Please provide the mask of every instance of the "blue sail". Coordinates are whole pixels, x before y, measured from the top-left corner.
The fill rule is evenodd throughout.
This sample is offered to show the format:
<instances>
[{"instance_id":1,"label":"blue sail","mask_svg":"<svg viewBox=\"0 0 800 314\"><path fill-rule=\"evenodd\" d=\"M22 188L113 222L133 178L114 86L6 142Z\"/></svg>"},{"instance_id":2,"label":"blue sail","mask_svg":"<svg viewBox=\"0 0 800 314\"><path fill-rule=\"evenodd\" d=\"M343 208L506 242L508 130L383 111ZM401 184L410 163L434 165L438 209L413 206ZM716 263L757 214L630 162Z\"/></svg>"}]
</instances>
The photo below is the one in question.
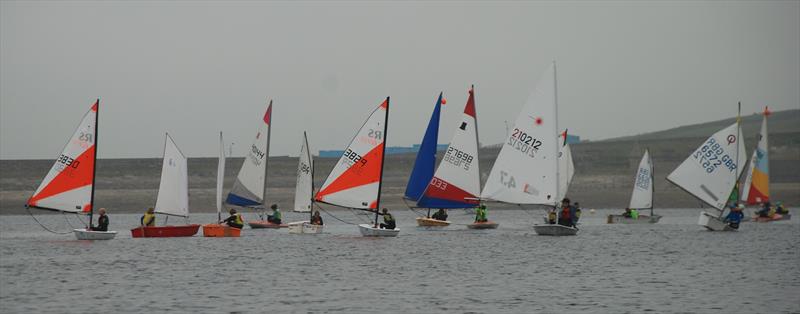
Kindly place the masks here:
<instances>
[{"instance_id":1,"label":"blue sail","mask_svg":"<svg viewBox=\"0 0 800 314\"><path fill-rule=\"evenodd\" d=\"M422 195L432 178L435 170L436 155L439 126L440 114L443 96L440 93L425 133L416 158L413 170L410 176L405 193L405 197L412 200L418 200Z\"/></svg>"}]
</instances>

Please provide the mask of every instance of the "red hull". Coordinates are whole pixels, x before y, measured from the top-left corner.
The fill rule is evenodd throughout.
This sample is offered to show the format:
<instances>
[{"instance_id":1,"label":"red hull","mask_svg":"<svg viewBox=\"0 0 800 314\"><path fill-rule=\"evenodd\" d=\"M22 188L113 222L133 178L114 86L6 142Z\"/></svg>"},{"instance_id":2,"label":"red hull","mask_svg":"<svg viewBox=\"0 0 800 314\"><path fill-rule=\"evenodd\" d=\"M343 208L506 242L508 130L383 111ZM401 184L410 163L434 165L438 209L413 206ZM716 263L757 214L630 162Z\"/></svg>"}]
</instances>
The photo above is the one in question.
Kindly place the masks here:
<instances>
[{"instance_id":1,"label":"red hull","mask_svg":"<svg viewBox=\"0 0 800 314\"><path fill-rule=\"evenodd\" d=\"M132 237L137 238L164 237L190 237L194 235L198 232L200 225L196 224L190 224L192 225L170 226L159 226L139 227L131 229Z\"/></svg>"},{"instance_id":2,"label":"red hull","mask_svg":"<svg viewBox=\"0 0 800 314\"><path fill-rule=\"evenodd\" d=\"M248 222L249 226L254 229L263 228L274 228L272 229L279 228L287 228L289 224L276 224L266 221L252 221Z\"/></svg>"}]
</instances>

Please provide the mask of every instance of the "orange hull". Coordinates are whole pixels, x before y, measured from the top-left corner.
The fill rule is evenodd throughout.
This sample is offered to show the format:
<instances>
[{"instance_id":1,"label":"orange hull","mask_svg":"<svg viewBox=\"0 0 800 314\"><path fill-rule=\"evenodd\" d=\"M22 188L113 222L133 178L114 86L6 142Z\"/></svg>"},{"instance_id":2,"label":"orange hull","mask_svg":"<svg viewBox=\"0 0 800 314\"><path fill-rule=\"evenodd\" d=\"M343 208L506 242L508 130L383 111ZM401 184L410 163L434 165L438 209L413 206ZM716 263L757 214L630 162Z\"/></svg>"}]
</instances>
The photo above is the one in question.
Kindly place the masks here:
<instances>
[{"instance_id":1,"label":"orange hull","mask_svg":"<svg viewBox=\"0 0 800 314\"><path fill-rule=\"evenodd\" d=\"M230 227L225 225L215 224L207 224L203 226L203 233L204 237L240 237L241 233L241 229Z\"/></svg>"}]
</instances>

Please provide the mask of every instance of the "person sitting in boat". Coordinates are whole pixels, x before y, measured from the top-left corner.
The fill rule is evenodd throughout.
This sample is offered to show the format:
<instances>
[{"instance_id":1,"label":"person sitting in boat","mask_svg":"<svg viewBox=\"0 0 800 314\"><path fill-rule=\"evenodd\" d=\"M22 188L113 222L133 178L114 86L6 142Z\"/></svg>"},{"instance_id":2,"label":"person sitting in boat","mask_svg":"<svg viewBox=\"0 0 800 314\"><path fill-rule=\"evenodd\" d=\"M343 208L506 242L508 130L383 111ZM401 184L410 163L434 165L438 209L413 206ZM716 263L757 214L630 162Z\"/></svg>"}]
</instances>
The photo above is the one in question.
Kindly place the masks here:
<instances>
[{"instance_id":1,"label":"person sitting in boat","mask_svg":"<svg viewBox=\"0 0 800 314\"><path fill-rule=\"evenodd\" d=\"M639 218L639 214L638 209L634 208L631 208L630 213L630 218L633 219L637 219Z\"/></svg>"},{"instance_id":2,"label":"person sitting in boat","mask_svg":"<svg viewBox=\"0 0 800 314\"><path fill-rule=\"evenodd\" d=\"M90 221L90 223L89 230L94 231L108 231L108 226L110 222L109 218L106 214L106 209L104 208L100 208L98 212L99 214L98 220L98 224L97 226L93 226Z\"/></svg>"},{"instance_id":3,"label":"person sitting in boat","mask_svg":"<svg viewBox=\"0 0 800 314\"><path fill-rule=\"evenodd\" d=\"M781 201L777 201L776 204L776 213L783 215L785 215L789 213L788 209L786 209L783 205Z\"/></svg>"},{"instance_id":4,"label":"person sitting in boat","mask_svg":"<svg viewBox=\"0 0 800 314\"><path fill-rule=\"evenodd\" d=\"M551 224L556 224L557 220L557 214L555 210L554 209L549 211L548 212L548 223Z\"/></svg>"},{"instance_id":5,"label":"person sitting in boat","mask_svg":"<svg viewBox=\"0 0 800 314\"><path fill-rule=\"evenodd\" d=\"M744 216L743 212L744 208L744 205L740 204L737 206L731 206L730 211L726 217L725 217L724 221L727 222L730 227L734 229L738 229L741 222Z\"/></svg>"},{"instance_id":6,"label":"person sitting in boat","mask_svg":"<svg viewBox=\"0 0 800 314\"><path fill-rule=\"evenodd\" d=\"M763 218L769 217L771 206L770 202L765 202L762 204L762 208L758 211L755 213L760 217L765 217Z\"/></svg>"},{"instance_id":7,"label":"person sitting in boat","mask_svg":"<svg viewBox=\"0 0 800 314\"><path fill-rule=\"evenodd\" d=\"M141 226L155 226L155 222L156 218L154 211L154 208L148 208L148 209L144 215L142 216L140 220Z\"/></svg>"},{"instance_id":8,"label":"person sitting in boat","mask_svg":"<svg viewBox=\"0 0 800 314\"><path fill-rule=\"evenodd\" d=\"M315 211L311 219L310 223L313 225L323 225L323 221L319 212L320 211Z\"/></svg>"},{"instance_id":9,"label":"person sitting in boat","mask_svg":"<svg viewBox=\"0 0 800 314\"><path fill-rule=\"evenodd\" d=\"M574 221L576 225L581 216L581 208L579 202L575 202L574 204L575 210L575 216Z\"/></svg>"},{"instance_id":10,"label":"person sitting in boat","mask_svg":"<svg viewBox=\"0 0 800 314\"><path fill-rule=\"evenodd\" d=\"M488 221L487 216L487 210L485 204L481 204L477 207L476 212L475 222L477 223L480 222L486 222Z\"/></svg>"},{"instance_id":11,"label":"person sitting in boat","mask_svg":"<svg viewBox=\"0 0 800 314\"><path fill-rule=\"evenodd\" d=\"M433 216L432 214L432 218L436 220L445 221L447 220L448 214L447 214L445 209L440 208Z\"/></svg>"},{"instance_id":12,"label":"person sitting in boat","mask_svg":"<svg viewBox=\"0 0 800 314\"><path fill-rule=\"evenodd\" d=\"M632 209L630 208L625 208L625 212L621 215L626 218L631 218L632 214Z\"/></svg>"},{"instance_id":13,"label":"person sitting in boat","mask_svg":"<svg viewBox=\"0 0 800 314\"><path fill-rule=\"evenodd\" d=\"M277 204L272 204L271 206L272 212L273 210L272 215L268 215L267 217L267 221L276 224L281 224L282 220L282 215L279 209L278 208Z\"/></svg>"},{"instance_id":14,"label":"person sitting in boat","mask_svg":"<svg viewBox=\"0 0 800 314\"><path fill-rule=\"evenodd\" d=\"M560 216L558 220L558 224L565 226L571 227L575 225L574 219L576 210L574 206L570 205L570 201L567 197L562 200L562 207L560 212Z\"/></svg>"},{"instance_id":15,"label":"person sitting in boat","mask_svg":"<svg viewBox=\"0 0 800 314\"><path fill-rule=\"evenodd\" d=\"M380 228L385 229L394 229L396 228L396 224L395 220L391 214L389 213L387 208L383 208L382 211L384 221L385 222L380 224Z\"/></svg>"},{"instance_id":16,"label":"person sitting in boat","mask_svg":"<svg viewBox=\"0 0 800 314\"><path fill-rule=\"evenodd\" d=\"M244 221L241 215L237 213L235 209L231 208L229 211L230 215L228 218L221 222L222 223L226 223L228 226L239 229L242 229L244 225Z\"/></svg>"}]
</instances>

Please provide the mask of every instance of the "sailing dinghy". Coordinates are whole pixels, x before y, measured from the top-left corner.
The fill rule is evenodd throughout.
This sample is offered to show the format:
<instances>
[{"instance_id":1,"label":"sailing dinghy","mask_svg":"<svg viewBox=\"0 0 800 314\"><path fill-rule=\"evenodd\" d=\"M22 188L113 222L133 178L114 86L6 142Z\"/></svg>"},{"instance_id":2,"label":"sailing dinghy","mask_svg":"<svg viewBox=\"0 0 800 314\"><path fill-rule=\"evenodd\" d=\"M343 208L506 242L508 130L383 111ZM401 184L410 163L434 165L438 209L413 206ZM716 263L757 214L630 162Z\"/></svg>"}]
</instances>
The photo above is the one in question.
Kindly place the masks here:
<instances>
[{"instance_id":1,"label":"sailing dinghy","mask_svg":"<svg viewBox=\"0 0 800 314\"><path fill-rule=\"evenodd\" d=\"M165 136L165 143L163 155L162 170L158 194L155 207L155 212L163 215L172 216L182 217L188 220L188 161L184 154L179 149L171 136L167 133ZM189 224L174 226L170 225L160 226L142 226L131 229L132 238L155 237L190 237L197 233L200 225L196 224Z\"/></svg>"},{"instance_id":2,"label":"sailing dinghy","mask_svg":"<svg viewBox=\"0 0 800 314\"><path fill-rule=\"evenodd\" d=\"M563 195L559 193L560 186L559 164L558 157L560 149L557 118L557 101L556 66L554 61L544 74L526 102L516 120L513 128L500 151L481 194L481 198L512 204L545 206L557 208ZM554 224L536 224L533 229L537 234L554 236L575 235L579 229L573 227Z\"/></svg>"},{"instance_id":3,"label":"sailing dinghy","mask_svg":"<svg viewBox=\"0 0 800 314\"><path fill-rule=\"evenodd\" d=\"M671 173L667 176L667 180L712 207L713 212L702 211L697 223L712 231L735 231L722 218L728 200L743 170L740 166L740 159L746 156L745 148L740 125L740 119L738 116L736 122L714 134L705 141L685 160Z\"/></svg>"},{"instance_id":4,"label":"sailing dinghy","mask_svg":"<svg viewBox=\"0 0 800 314\"><path fill-rule=\"evenodd\" d=\"M469 95L460 121L440 163L417 202L418 207L454 209L461 208L474 208L479 205L480 181L478 150L478 134L474 90L474 85L469 89ZM466 227L473 229L477 228L488 229L497 228L498 224L489 221L470 224Z\"/></svg>"},{"instance_id":5,"label":"sailing dinghy","mask_svg":"<svg viewBox=\"0 0 800 314\"><path fill-rule=\"evenodd\" d=\"M443 93L440 93L424 135L404 194L405 198L418 202L434 175L438 140L438 135L441 107L446 102L443 97ZM444 227L451 224L451 222L432 218L430 213L431 209L428 207L426 216L416 218L417 226L428 227Z\"/></svg>"},{"instance_id":6,"label":"sailing dinghy","mask_svg":"<svg viewBox=\"0 0 800 314\"><path fill-rule=\"evenodd\" d=\"M742 188L741 199L745 201L747 205L756 206L761 205L762 203L770 201L769 182L769 163L768 142L767 119L770 114L768 106L763 113L762 123L757 146L752 155L747 169L745 173L745 179ZM770 217L760 217L756 214L752 215L751 221L761 222L765 222L791 219L791 214L786 213L782 214L777 213Z\"/></svg>"},{"instance_id":7,"label":"sailing dinghy","mask_svg":"<svg viewBox=\"0 0 800 314\"><path fill-rule=\"evenodd\" d=\"M622 215L608 215L607 220L607 224L639 224L656 223L660 220L661 216L655 215L653 211L654 177L654 170L652 160L649 153L649 150L645 150L644 154L639 164L636 176L629 206L628 208L641 210L650 208L650 216L643 215L639 215L637 219L626 217Z\"/></svg>"},{"instance_id":8,"label":"sailing dinghy","mask_svg":"<svg viewBox=\"0 0 800 314\"><path fill-rule=\"evenodd\" d=\"M222 132L220 132L219 143L219 151L217 175L216 194L216 207L218 215L217 222L222 221L221 214L223 206L223 199L222 199L224 183L225 161L224 142ZM241 233L241 229L228 226L220 223L208 224L203 225L203 233L204 237L239 237Z\"/></svg>"},{"instance_id":9,"label":"sailing dinghy","mask_svg":"<svg viewBox=\"0 0 800 314\"><path fill-rule=\"evenodd\" d=\"M388 96L369 116L332 170L315 197L315 201L341 207L374 212L374 224L359 224L359 231L363 236L396 237L401 229L384 229L379 227L378 219L379 215L387 129L389 104L390 100Z\"/></svg>"},{"instance_id":10,"label":"sailing dinghy","mask_svg":"<svg viewBox=\"0 0 800 314\"><path fill-rule=\"evenodd\" d=\"M289 233L294 234L316 234L321 233L323 229L323 225L319 225L311 224L313 213L312 209L313 201L313 174L314 166L308 143L306 131L304 132L299 157L294 205L293 212L309 213L309 220L289 223L288 226Z\"/></svg>"},{"instance_id":11,"label":"sailing dinghy","mask_svg":"<svg viewBox=\"0 0 800 314\"><path fill-rule=\"evenodd\" d=\"M76 130L35 192L26 203L26 207L89 215L89 225L93 220L97 150L99 98L84 116ZM110 240L116 236L117 231L96 231L85 229L74 229L73 232L78 240Z\"/></svg>"}]
</instances>

